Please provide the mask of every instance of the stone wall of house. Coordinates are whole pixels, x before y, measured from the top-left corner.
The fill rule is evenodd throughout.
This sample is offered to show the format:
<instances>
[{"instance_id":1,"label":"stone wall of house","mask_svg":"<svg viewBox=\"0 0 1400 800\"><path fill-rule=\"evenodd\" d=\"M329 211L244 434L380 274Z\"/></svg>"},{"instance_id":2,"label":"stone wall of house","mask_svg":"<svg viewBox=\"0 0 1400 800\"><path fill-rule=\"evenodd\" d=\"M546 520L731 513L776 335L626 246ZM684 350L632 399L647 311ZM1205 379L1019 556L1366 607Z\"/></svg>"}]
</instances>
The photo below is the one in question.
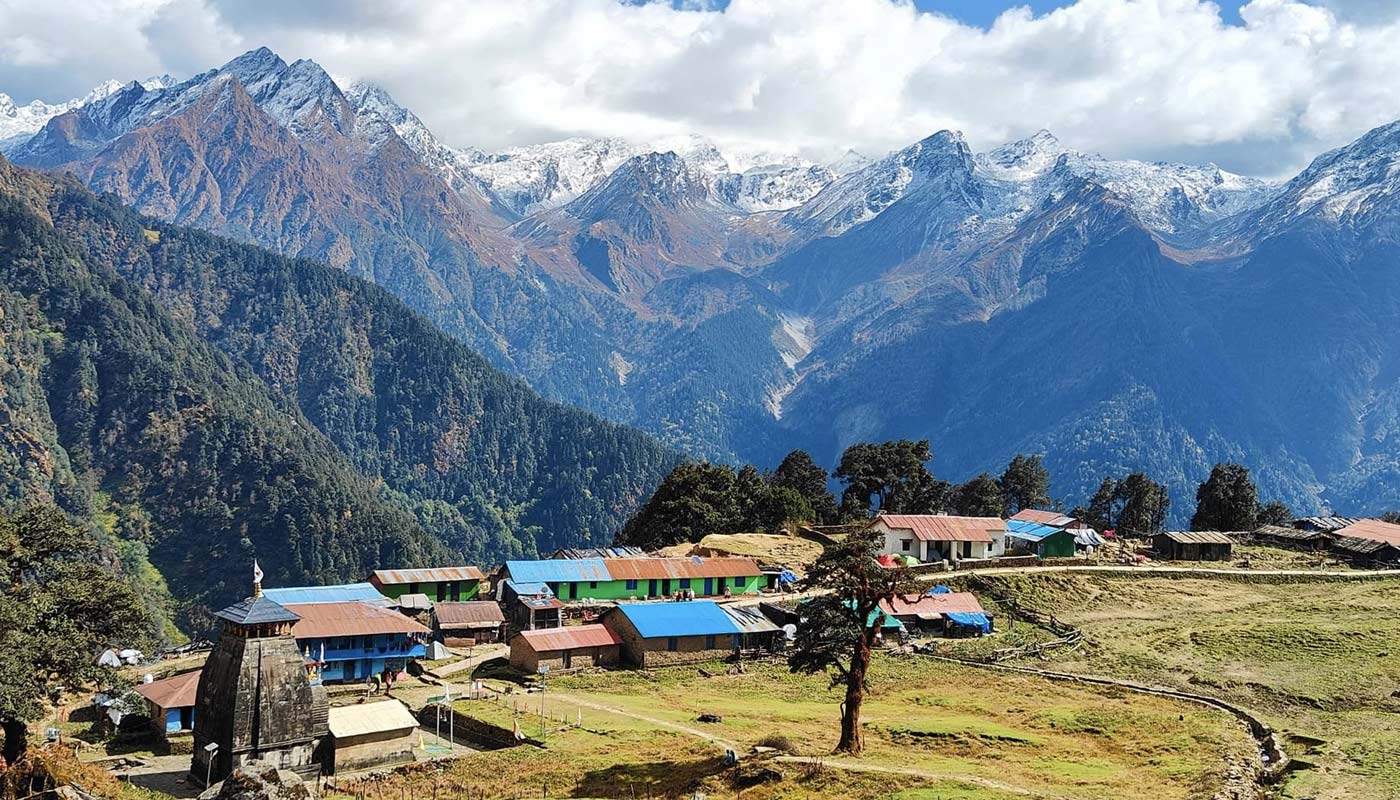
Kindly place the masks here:
<instances>
[{"instance_id":1,"label":"stone wall of house","mask_svg":"<svg viewBox=\"0 0 1400 800\"><path fill-rule=\"evenodd\" d=\"M644 666L648 668L725 659L733 655L732 635L717 635L714 648L705 648L706 636L677 637L677 649L673 651L668 649L668 643L666 638L645 640Z\"/></svg>"}]
</instances>

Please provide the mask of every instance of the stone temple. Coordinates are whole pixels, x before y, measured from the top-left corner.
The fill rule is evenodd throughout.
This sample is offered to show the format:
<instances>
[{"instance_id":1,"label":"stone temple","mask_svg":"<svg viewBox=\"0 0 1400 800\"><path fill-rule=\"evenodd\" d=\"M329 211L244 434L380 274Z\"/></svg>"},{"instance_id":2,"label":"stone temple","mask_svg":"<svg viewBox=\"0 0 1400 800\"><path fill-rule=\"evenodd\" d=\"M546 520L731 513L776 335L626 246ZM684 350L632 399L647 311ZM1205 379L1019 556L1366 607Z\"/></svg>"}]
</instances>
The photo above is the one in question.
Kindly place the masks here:
<instances>
[{"instance_id":1,"label":"stone temple","mask_svg":"<svg viewBox=\"0 0 1400 800\"><path fill-rule=\"evenodd\" d=\"M254 582L254 595L217 613L223 623L220 637L205 665L197 688L195 711L197 720L190 776L202 784L208 775L211 782L221 781L236 768L255 760L297 773L305 779L315 778L320 770L318 749L327 736L329 705L325 687L311 684L304 657L299 653L291 631L299 616L262 595L260 583ZM218 746L211 755L207 748L211 743Z\"/></svg>"}]
</instances>

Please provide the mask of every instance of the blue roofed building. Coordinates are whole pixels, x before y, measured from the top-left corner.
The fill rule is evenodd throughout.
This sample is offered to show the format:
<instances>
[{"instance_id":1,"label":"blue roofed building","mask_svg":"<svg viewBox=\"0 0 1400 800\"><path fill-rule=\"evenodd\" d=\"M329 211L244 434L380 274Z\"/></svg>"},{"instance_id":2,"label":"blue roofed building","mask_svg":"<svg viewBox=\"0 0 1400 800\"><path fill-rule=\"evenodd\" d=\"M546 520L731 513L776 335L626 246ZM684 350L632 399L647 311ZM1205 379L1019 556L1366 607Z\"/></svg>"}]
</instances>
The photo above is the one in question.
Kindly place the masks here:
<instances>
[{"instance_id":1,"label":"blue roofed building","mask_svg":"<svg viewBox=\"0 0 1400 800\"><path fill-rule=\"evenodd\" d=\"M383 607L393 606L393 602L378 591L374 585L368 582L321 586L270 588L263 590L264 597L284 606L311 603L364 602Z\"/></svg>"},{"instance_id":2,"label":"blue roofed building","mask_svg":"<svg viewBox=\"0 0 1400 800\"><path fill-rule=\"evenodd\" d=\"M622 661L630 667L642 668L727 658L745 646L745 634L749 632L749 626L729 613L724 608L711 600L621 604L602 615L602 624L615 633L621 644Z\"/></svg>"},{"instance_id":3,"label":"blue roofed building","mask_svg":"<svg viewBox=\"0 0 1400 800\"><path fill-rule=\"evenodd\" d=\"M1006 537L1008 554L1023 551L1032 553L1041 558L1072 557L1076 554L1076 542L1074 532L1062 527L1036 522L1012 519L1006 522Z\"/></svg>"}]
</instances>

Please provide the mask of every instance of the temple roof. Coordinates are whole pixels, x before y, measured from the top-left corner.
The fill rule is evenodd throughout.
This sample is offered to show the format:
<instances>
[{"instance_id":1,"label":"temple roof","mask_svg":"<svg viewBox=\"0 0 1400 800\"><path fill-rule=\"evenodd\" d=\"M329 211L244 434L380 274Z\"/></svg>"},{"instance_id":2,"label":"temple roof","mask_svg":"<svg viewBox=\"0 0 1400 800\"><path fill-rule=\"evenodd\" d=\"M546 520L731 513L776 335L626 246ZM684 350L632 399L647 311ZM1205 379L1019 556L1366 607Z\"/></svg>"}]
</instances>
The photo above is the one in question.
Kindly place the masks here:
<instances>
[{"instance_id":1,"label":"temple roof","mask_svg":"<svg viewBox=\"0 0 1400 800\"><path fill-rule=\"evenodd\" d=\"M246 625L282 622L295 622L301 619L299 615L264 596L256 596L247 598L216 613L215 616L234 623Z\"/></svg>"}]
</instances>

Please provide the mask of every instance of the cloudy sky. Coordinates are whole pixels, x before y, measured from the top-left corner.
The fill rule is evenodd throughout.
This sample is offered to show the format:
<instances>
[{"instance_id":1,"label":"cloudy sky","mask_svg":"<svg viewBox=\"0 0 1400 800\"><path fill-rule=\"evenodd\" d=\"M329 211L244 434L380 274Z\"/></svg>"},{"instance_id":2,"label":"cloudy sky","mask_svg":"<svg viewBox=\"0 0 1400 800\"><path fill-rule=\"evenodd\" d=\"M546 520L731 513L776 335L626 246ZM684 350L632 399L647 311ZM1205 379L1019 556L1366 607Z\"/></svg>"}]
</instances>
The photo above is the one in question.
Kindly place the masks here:
<instances>
[{"instance_id":1,"label":"cloudy sky","mask_svg":"<svg viewBox=\"0 0 1400 800\"><path fill-rule=\"evenodd\" d=\"M1400 118L1400 0L1227 0L1221 4L1191 0L1034 0L1029 3L965 0L676 0L652 3L611 0L127 0L0 0L0 89L18 101L68 99L109 78L129 79L164 73L184 78L259 45L270 46L286 59L312 58L341 80L365 79L381 84L448 142L491 149L584 134L646 138L694 131L716 139L828 157L850 148L875 156L944 128L959 129L980 149L1047 127L1069 146L1112 156L1214 162L1247 174L1288 175L1321 150L1347 142L1374 126Z\"/></svg>"}]
</instances>

